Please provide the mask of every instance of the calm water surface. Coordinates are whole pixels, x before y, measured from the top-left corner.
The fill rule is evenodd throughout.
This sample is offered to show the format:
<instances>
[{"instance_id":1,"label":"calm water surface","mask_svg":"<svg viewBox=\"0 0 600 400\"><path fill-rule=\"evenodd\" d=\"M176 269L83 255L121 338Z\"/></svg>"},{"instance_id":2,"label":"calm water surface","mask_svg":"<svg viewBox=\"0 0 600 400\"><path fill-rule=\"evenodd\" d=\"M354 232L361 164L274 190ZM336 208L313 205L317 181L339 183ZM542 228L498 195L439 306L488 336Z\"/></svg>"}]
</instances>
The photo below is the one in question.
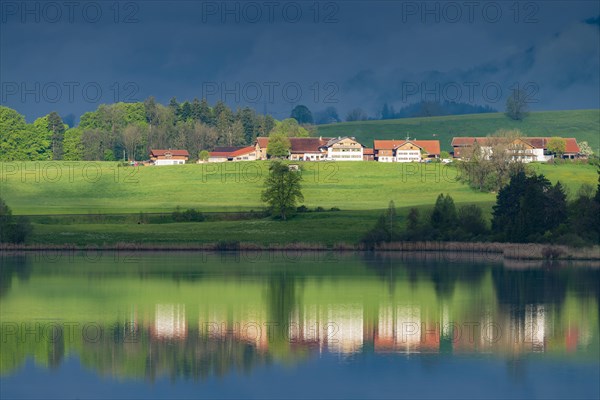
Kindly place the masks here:
<instances>
[{"instance_id":1,"label":"calm water surface","mask_svg":"<svg viewBox=\"0 0 600 400\"><path fill-rule=\"evenodd\" d=\"M593 265L555 265L499 261L485 256L314 253L272 252L207 254L193 253L63 253L3 254L0 258L0 398L200 398L279 397L360 398L600 398L600 358L599 329L600 269Z\"/></svg>"}]
</instances>

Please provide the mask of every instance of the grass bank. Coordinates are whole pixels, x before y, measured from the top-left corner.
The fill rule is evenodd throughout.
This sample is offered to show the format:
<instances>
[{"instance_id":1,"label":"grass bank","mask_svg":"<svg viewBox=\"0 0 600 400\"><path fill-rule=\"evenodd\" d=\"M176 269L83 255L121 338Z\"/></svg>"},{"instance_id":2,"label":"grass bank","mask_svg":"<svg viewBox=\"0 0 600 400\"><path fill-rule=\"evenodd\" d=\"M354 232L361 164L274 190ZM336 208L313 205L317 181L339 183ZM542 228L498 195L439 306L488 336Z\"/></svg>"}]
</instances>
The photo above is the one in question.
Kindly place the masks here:
<instances>
[{"instance_id":1,"label":"grass bank","mask_svg":"<svg viewBox=\"0 0 600 400\"><path fill-rule=\"evenodd\" d=\"M486 136L492 134L500 129L518 129L527 136L551 136L574 137L579 141L587 141L596 154L600 154L600 110L567 110L558 111L531 112L525 120L521 121L511 120L502 113L494 113L399 119L376 121L366 121L341 123L319 126L318 133L323 136L329 136L334 137L347 135L354 136L362 143L371 147L374 139L400 139L405 138L407 134L418 139L435 139L440 140L442 150L450 151L452 136Z\"/></svg>"}]
</instances>

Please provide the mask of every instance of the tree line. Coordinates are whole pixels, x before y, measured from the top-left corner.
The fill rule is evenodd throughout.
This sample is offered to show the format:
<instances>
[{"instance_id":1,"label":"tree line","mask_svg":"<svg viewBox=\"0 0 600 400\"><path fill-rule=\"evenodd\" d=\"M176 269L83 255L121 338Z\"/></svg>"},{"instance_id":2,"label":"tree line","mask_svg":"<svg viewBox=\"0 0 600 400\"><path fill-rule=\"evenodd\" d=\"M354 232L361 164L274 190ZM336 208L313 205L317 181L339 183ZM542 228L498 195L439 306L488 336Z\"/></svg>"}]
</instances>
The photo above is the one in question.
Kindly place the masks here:
<instances>
[{"instance_id":1,"label":"tree line","mask_svg":"<svg viewBox=\"0 0 600 400\"><path fill-rule=\"evenodd\" d=\"M399 241L458 241L532 243L552 243L576 246L597 245L600 240L600 169L596 192L592 185L584 184L570 200L563 185L559 182L553 185L543 174L538 175L521 170L511 175L509 183L499 190L493 210L490 224L480 206L473 204L456 206L450 195L440 194L431 209L411 208L402 224L397 216L394 202L390 202L388 208L379 218L374 227L363 236L362 243L369 248L375 248L379 243Z\"/></svg>"},{"instance_id":2,"label":"tree line","mask_svg":"<svg viewBox=\"0 0 600 400\"><path fill-rule=\"evenodd\" d=\"M251 145L257 136L266 136L281 123L268 115L259 115L253 109L246 107L234 111L221 101L210 107L205 99L179 102L173 97L167 105L162 105L151 96L143 102L100 105L96 110L83 114L77 126L69 128L55 111L30 123L26 123L24 116L9 107L0 106L0 161L31 160L66 160L70 161L89 160L147 160L150 148L188 149L193 160L197 158L201 150L211 150L218 146L232 146Z\"/></svg>"}]
</instances>

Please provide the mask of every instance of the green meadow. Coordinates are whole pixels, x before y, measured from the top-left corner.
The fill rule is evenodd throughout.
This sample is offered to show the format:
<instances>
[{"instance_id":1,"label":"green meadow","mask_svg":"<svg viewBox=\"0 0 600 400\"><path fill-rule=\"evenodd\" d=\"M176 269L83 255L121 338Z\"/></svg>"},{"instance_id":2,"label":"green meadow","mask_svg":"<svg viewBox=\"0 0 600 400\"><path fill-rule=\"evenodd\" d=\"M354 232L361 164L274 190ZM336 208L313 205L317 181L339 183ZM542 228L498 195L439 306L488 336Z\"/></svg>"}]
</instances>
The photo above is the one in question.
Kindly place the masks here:
<instances>
[{"instance_id":1,"label":"green meadow","mask_svg":"<svg viewBox=\"0 0 600 400\"><path fill-rule=\"evenodd\" d=\"M56 162L0 163L1 195L16 215L29 215L34 224L34 232L29 243L88 245L130 242L151 244L188 243L212 243L220 241L252 242L261 244L306 242L331 245L337 243L356 243L373 224L392 199L395 203L401 222L411 207L430 208L440 193L449 193L457 204L477 203L490 215L496 194L478 192L457 181L457 171L454 166L442 164L388 164L372 162L348 163L333 162L301 163L303 178L304 205L312 211L298 214L287 222L260 217L225 220L217 217L223 213L261 211L264 207L259 198L268 169L268 162L223 163L157 167L120 167L117 163L101 162ZM532 164L536 171L544 174L553 182L560 180L573 195L583 183L595 185L597 181L596 169L589 165L567 163L559 165ZM207 215L207 221L195 223L156 223L155 213L169 214L177 207L197 209ZM150 223L141 223L140 213L144 213ZM324 211L313 211L320 206Z\"/></svg>"},{"instance_id":2,"label":"green meadow","mask_svg":"<svg viewBox=\"0 0 600 400\"><path fill-rule=\"evenodd\" d=\"M366 146L372 146L374 139L404 139L408 134L411 138L422 139L439 139L442 149L448 151L452 150L450 145L453 136L486 136L492 134L500 129L519 129L525 136L551 136L574 137L580 142L586 140L596 154L600 154L600 110L571 110L564 111L531 112L529 116L523 121L515 121L508 118L502 113L494 113L399 119L389 120L354 122L341 123L319 126L318 134L324 136L353 136Z\"/></svg>"}]
</instances>

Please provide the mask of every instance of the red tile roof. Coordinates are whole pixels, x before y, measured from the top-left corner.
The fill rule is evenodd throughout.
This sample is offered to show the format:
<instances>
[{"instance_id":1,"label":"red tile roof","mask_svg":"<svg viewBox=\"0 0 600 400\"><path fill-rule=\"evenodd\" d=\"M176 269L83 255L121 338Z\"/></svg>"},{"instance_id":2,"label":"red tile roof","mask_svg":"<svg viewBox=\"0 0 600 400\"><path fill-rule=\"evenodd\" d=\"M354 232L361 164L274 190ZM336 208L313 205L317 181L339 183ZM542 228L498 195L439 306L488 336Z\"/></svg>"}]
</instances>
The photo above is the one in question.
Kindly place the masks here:
<instances>
[{"instance_id":1,"label":"red tile roof","mask_svg":"<svg viewBox=\"0 0 600 400\"><path fill-rule=\"evenodd\" d=\"M391 150L396 148L408 142L412 143L416 145L424 150L429 154L440 154L440 144L439 140L378 140L374 140L374 150Z\"/></svg>"},{"instance_id":2,"label":"red tile roof","mask_svg":"<svg viewBox=\"0 0 600 400\"><path fill-rule=\"evenodd\" d=\"M210 152L210 157L221 157L230 158L239 156L251 153L251 152L255 151L255 147L251 146L247 146L245 147L216 147L214 151Z\"/></svg>"},{"instance_id":3,"label":"red tile roof","mask_svg":"<svg viewBox=\"0 0 600 400\"><path fill-rule=\"evenodd\" d=\"M189 154L187 150L173 150L155 149L151 149L150 152L151 156L159 157L160 156L164 156L168 153L169 153L173 156L185 156L189 157Z\"/></svg>"},{"instance_id":4,"label":"red tile roof","mask_svg":"<svg viewBox=\"0 0 600 400\"><path fill-rule=\"evenodd\" d=\"M257 139L256 139L258 144L261 148L265 148L268 146L269 138L267 137L257 137Z\"/></svg>"},{"instance_id":5,"label":"red tile roof","mask_svg":"<svg viewBox=\"0 0 600 400\"><path fill-rule=\"evenodd\" d=\"M523 137L522 139L537 148L547 148L547 144L551 137ZM579 153L580 149L577 142L575 138L563 138L566 144L565 153Z\"/></svg>"},{"instance_id":6,"label":"red tile roof","mask_svg":"<svg viewBox=\"0 0 600 400\"><path fill-rule=\"evenodd\" d=\"M364 148L363 151L363 155L374 155L374 149L372 148Z\"/></svg>"}]
</instances>

